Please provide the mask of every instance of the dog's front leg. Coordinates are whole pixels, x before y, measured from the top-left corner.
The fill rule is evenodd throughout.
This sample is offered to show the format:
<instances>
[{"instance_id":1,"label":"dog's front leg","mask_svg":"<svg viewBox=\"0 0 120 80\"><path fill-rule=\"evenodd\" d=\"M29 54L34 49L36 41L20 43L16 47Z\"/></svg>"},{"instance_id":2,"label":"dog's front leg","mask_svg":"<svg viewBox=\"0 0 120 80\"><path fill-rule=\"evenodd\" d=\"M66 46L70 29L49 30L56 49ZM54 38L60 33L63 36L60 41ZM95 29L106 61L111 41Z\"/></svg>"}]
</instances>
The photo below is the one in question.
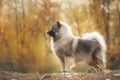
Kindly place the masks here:
<instances>
[{"instance_id":1,"label":"dog's front leg","mask_svg":"<svg viewBox=\"0 0 120 80\"><path fill-rule=\"evenodd\" d=\"M66 71L66 65L64 56L58 56L60 60L61 66L61 71L64 72Z\"/></svg>"}]
</instances>

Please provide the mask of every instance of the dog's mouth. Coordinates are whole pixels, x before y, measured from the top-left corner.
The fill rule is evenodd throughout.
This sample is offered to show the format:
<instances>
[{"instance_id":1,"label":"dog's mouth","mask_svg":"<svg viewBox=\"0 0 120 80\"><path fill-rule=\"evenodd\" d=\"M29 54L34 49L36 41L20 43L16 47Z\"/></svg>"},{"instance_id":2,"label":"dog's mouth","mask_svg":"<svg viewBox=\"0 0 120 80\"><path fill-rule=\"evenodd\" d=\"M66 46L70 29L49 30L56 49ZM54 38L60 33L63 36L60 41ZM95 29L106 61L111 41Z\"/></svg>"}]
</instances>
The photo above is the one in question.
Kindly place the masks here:
<instances>
[{"instance_id":1,"label":"dog's mouth","mask_svg":"<svg viewBox=\"0 0 120 80\"><path fill-rule=\"evenodd\" d=\"M52 29L51 31L48 31L47 34L52 37L55 37L55 33Z\"/></svg>"}]
</instances>

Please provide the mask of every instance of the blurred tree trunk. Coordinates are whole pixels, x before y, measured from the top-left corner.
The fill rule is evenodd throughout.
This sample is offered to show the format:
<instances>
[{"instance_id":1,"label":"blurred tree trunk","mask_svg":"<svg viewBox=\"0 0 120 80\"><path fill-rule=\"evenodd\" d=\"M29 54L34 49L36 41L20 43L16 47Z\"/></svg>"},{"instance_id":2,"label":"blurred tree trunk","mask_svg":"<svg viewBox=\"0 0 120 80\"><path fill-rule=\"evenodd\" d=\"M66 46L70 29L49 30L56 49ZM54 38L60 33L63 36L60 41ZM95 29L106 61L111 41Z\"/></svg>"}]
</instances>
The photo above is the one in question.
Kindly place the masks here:
<instances>
[{"instance_id":1,"label":"blurred tree trunk","mask_svg":"<svg viewBox=\"0 0 120 80\"><path fill-rule=\"evenodd\" d=\"M119 29L120 27L120 0L118 0L118 2L116 6L117 6L117 10L118 18L118 25L117 25ZM117 30L119 30L118 28ZM120 33L120 32L119 31L119 33Z\"/></svg>"},{"instance_id":2,"label":"blurred tree trunk","mask_svg":"<svg viewBox=\"0 0 120 80\"><path fill-rule=\"evenodd\" d=\"M104 19L105 31L107 44L110 45L110 39L109 26L110 15L109 10L110 0L102 0L102 8L103 6L102 10Z\"/></svg>"},{"instance_id":3,"label":"blurred tree trunk","mask_svg":"<svg viewBox=\"0 0 120 80\"><path fill-rule=\"evenodd\" d=\"M0 16L1 18L1 14L2 4L2 0L0 0Z\"/></svg>"},{"instance_id":4,"label":"blurred tree trunk","mask_svg":"<svg viewBox=\"0 0 120 80\"><path fill-rule=\"evenodd\" d=\"M15 26L14 24L16 35L17 43L18 45L19 40L18 39L18 14L19 16L18 11L18 0L15 0L14 4L15 2L15 21L14 22ZM19 46L17 46L17 47L18 47Z\"/></svg>"},{"instance_id":5,"label":"blurred tree trunk","mask_svg":"<svg viewBox=\"0 0 120 80\"><path fill-rule=\"evenodd\" d=\"M22 17L25 18L25 13L24 4L24 0L21 0L21 4L22 10Z\"/></svg>"}]
</instances>

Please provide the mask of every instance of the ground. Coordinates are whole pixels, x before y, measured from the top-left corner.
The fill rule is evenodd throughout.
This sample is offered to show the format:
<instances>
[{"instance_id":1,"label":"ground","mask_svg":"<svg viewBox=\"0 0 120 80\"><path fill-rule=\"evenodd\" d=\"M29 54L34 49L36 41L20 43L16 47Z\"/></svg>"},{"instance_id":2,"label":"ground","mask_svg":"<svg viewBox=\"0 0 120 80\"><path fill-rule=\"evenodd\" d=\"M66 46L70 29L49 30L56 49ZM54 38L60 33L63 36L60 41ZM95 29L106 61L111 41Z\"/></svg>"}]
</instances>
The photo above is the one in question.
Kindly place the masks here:
<instances>
[{"instance_id":1,"label":"ground","mask_svg":"<svg viewBox=\"0 0 120 80\"><path fill-rule=\"evenodd\" d=\"M112 70L114 71L110 71L105 73L68 73L64 74L58 73L43 73L45 74L39 73L23 73L25 74L21 73L13 72L5 71L1 71L0 74L0 80L120 80L120 70Z\"/></svg>"}]
</instances>

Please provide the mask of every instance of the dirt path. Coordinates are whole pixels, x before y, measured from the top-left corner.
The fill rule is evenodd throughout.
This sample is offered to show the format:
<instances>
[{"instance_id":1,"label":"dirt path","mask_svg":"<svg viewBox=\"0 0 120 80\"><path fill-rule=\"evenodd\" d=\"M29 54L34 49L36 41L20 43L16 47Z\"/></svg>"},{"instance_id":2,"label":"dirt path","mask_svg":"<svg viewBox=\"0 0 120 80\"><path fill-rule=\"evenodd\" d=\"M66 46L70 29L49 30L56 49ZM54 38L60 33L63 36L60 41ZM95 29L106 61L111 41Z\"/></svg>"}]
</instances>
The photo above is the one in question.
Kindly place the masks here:
<instances>
[{"instance_id":1,"label":"dirt path","mask_svg":"<svg viewBox=\"0 0 120 80\"><path fill-rule=\"evenodd\" d=\"M33 73L28 73L24 74L15 72L1 71L0 74L0 80L120 80L120 70L114 70L116 71L112 71L107 73L70 73L72 74L68 73L70 74L66 74L54 73L53 74L51 73L52 74L48 73L50 74L45 73L47 74Z\"/></svg>"}]
</instances>

